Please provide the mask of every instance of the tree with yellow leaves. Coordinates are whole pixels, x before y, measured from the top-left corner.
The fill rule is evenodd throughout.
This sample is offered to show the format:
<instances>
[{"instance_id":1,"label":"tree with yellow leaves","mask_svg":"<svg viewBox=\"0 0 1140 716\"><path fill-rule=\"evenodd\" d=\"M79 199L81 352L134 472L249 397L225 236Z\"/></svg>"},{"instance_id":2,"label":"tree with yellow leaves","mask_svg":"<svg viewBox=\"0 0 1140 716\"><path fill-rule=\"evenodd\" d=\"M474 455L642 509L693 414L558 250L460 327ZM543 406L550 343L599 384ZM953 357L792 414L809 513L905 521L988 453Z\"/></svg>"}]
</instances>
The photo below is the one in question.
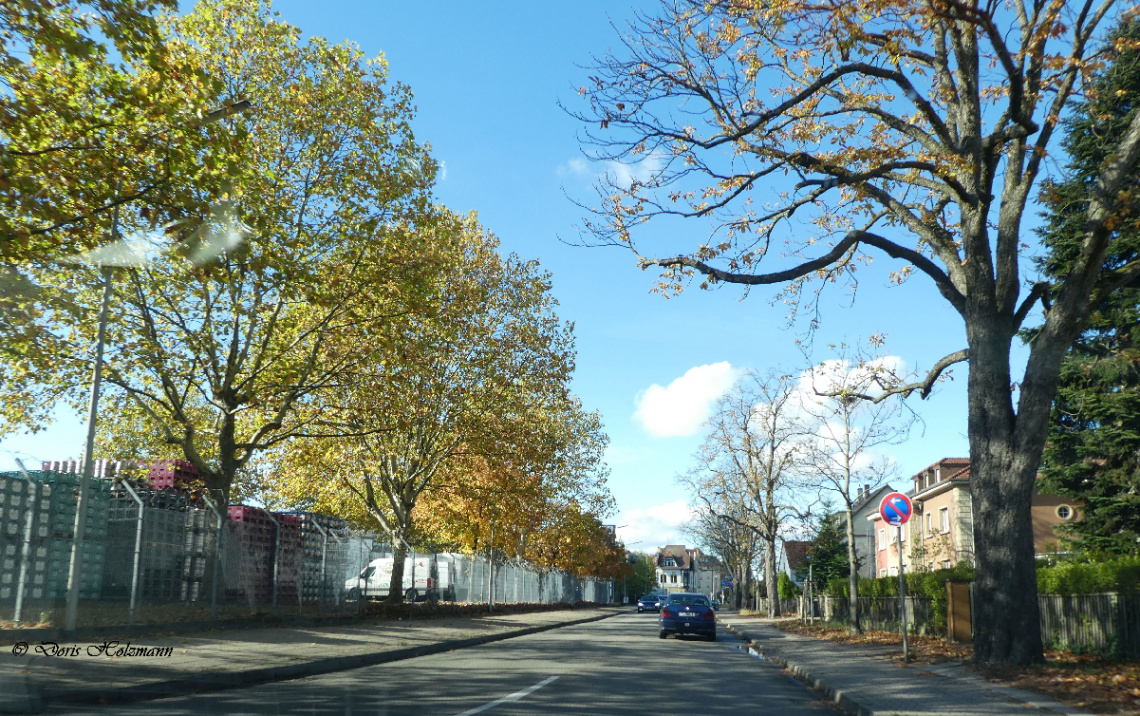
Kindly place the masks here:
<instances>
[{"instance_id":1,"label":"tree with yellow leaves","mask_svg":"<svg viewBox=\"0 0 1140 716\"><path fill-rule=\"evenodd\" d=\"M584 448L600 457L599 447L582 446L586 439L604 447L596 416L584 415L566 387L574 364L571 328L556 317L547 275L535 263L498 255L497 242L470 217L456 217L440 210L433 224L417 227L421 246L444 257L423 292L431 299L404 317L378 325L370 321L340 327L330 346L357 355L352 374L338 389L307 402L302 412L314 426L343 436L324 440L295 440L282 447L276 478L282 500L295 506L312 506L380 526L392 542L395 559L389 600L400 601L404 555L417 533L416 516L421 496L429 487L480 507L487 527L500 514L504 520L496 542L523 536L527 523L525 495L547 493ZM491 543L490 528L440 535L475 549ZM585 426L585 434L574 431L575 419ZM470 517L463 502L451 507Z\"/></svg>"}]
</instances>

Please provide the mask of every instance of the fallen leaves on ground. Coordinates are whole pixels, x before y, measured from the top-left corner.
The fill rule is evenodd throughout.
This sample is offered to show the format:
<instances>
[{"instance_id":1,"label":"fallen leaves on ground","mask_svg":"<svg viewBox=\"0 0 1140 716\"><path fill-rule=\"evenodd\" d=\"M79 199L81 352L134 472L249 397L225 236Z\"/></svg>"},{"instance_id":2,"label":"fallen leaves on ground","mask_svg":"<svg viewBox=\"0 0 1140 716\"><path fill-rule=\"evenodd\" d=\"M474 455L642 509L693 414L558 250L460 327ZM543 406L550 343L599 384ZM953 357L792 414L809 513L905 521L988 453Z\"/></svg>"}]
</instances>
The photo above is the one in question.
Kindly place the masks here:
<instances>
[{"instance_id":1,"label":"fallen leaves on ground","mask_svg":"<svg viewBox=\"0 0 1140 716\"><path fill-rule=\"evenodd\" d=\"M973 664L973 650L971 645L951 642L941 637L925 636L909 636L909 646L913 664L936 664L954 661L962 663L973 672L989 680L1044 694L1058 701L1098 714L1112 714L1116 716L1140 716L1140 663L1046 649L1044 665L1025 667L978 667ZM795 620L776 623L784 631L846 644L871 645L902 645L901 634L874 630L854 635L842 627L824 625L804 625Z\"/></svg>"}]
</instances>

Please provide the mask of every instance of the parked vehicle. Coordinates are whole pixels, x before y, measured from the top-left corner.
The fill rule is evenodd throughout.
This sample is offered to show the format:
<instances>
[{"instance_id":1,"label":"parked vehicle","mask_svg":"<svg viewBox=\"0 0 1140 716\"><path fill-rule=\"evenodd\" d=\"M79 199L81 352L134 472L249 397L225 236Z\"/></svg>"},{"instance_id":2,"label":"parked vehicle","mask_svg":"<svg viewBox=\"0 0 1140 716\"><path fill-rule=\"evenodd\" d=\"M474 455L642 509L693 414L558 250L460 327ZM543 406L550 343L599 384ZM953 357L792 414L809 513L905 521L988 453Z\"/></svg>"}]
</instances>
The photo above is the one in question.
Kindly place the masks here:
<instances>
[{"instance_id":1,"label":"parked vehicle","mask_svg":"<svg viewBox=\"0 0 1140 716\"><path fill-rule=\"evenodd\" d=\"M442 598L454 600L454 586L451 573L451 563L445 560L438 560L432 555L405 558L402 586L405 599L411 602L423 600L434 602ZM386 598L389 593L394 561L394 557L381 557L370 562L356 577L345 580L346 595L349 600L376 598Z\"/></svg>"},{"instance_id":2,"label":"parked vehicle","mask_svg":"<svg viewBox=\"0 0 1140 716\"><path fill-rule=\"evenodd\" d=\"M712 599L710 603L714 611L719 611L721 604L720 600Z\"/></svg>"},{"instance_id":3,"label":"parked vehicle","mask_svg":"<svg viewBox=\"0 0 1140 716\"><path fill-rule=\"evenodd\" d=\"M647 611L658 612L659 597L655 595L644 595L638 600L637 607L638 614Z\"/></svg>"},{"instance_id":4,"label":"parked vehicle","mask_svg":"<svg viewBox=\"0 0 1140 716\"><path fill-rule=\"evenodd\" d=\"M704 594L688 593L674 593L669 596L661 608L659 619L660 630L659 637L664 639L671 633L676 634L689 633L702 635L711 641L716 641L716 616L709 599Z\"/></svg>"}]
</instances>

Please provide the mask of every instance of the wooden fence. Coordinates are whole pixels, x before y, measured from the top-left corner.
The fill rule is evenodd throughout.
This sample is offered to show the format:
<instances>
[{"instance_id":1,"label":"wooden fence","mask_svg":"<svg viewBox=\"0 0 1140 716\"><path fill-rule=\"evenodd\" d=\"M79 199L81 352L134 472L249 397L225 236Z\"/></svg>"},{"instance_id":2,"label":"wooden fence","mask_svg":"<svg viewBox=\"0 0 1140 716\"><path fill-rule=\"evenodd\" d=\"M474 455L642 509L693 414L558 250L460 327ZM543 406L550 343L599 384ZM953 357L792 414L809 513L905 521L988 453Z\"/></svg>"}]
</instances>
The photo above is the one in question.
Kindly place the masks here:
<instances>
[{"instance_id":1,"label":"wooden fence","mask_svg":"<svg viewBox=\"0 0 1140 716\"><path fill-rule=\"evenodd\" d=\"M900 624L900 606L898 597L858 598L861 625L865 628L898 631ZM906 612L908 629L911 633L926 634L935 633L934 624L934 615L930 599L923 597L906 597ZM829 596L816 597L815 615L827 621L846 624L849 620L848 615L849 599ZM800 616L807 615L806 605L801 605Z\"/></svg>"},{"instance_id":2,"label":"wooden fence","mask_svg":"<svg viewBox=\"0 0 1140 716\"><path fill-rule=\"evenodd\" d=\"M1123 595L1107 593L1083 595L1039 595L1042 639L1046 646L1077 652L1109 654L1132 659L1140 658L1140 594ZM895 630L899 629L899 606L897 597L885 598L860 598L860 620L865 628ZM909 629L912 633L946 635L946 614L936 614L929 599L907 597L907 618ZM815 615L825 621L847 623L848 599L820 595L816 600ZM805 618L809 613L802 597L798 614Z\"/></svg>"},{"instance_id":3,"label":"wooden fence","mask_svg":"<svg viewBox=\"0 0 1140 716\"><path fill-rule=\"evenodd\" d=\"M1113 593L1083 595L1040 595L1042 638L1046 646L1081 652L1114 654L1131 658L1140 658L1140 595L1121 595Z\"/></svg>"}]
</instances>

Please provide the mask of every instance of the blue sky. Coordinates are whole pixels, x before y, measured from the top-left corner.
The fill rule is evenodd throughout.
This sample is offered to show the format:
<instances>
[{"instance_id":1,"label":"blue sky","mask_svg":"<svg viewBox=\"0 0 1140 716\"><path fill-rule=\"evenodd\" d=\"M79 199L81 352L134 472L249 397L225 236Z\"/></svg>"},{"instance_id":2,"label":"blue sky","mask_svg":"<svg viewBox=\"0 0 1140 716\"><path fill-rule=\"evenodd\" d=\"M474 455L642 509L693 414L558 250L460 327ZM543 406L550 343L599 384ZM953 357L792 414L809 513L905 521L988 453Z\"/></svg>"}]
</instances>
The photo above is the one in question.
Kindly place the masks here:
<instances>
[{"instance_id":1,"label":"blue sky","mask_svg":"<svg viewBox=\"0 0 1140 716\"><path fill-rule=\"evenodd\" d=\"M755 290L744 301L740 289L690 290L670 300L650 292L656 273L639 271L630 253L620 249L571 247L582 212L570 199L590 200L592 178L604 168L586 162L579 141L582 126L557 105L578 106L577 88L588 74L580 67L616 44L616 30L637 4L580 0L573 3L346 0L276 0L273 8L307 34L357 42L368 55L386 54L392 79L410 85L417 102L417 136L430 144L444 168L436 194L455 211L477 211L484 226L497 235L506 250L537 259L551 272L562 318L575 322L579 363L573 386L588 408L601 411L610 439L611 488L620 510L612 519L632 550L686 541L680 530L688 497L672 478L686 469L700 440L699 420L731 369L780 367L792 373L806 367L781 307L770 305L774 290ZM861 341L873 333L887 333L887 349L913 367L926 368L943 355L966 346L961 321L927 282L917 278L900 287L888 287L887 272L899 265L884 259L863 272L855 306L837 292L824 299L818 344ZM954 379L928 401L913 403L926 428L892 451L903 478L946 456L967 456L964 367L959 366ZM9 469L18 453L28 462L79 457L83 440L83 423L68 418L42 435L0 442L0 469ZM702 226L691 226L693 245L705 236ZM648 423L636 416L644 402Z\"/></svg>"}]
</instances>

